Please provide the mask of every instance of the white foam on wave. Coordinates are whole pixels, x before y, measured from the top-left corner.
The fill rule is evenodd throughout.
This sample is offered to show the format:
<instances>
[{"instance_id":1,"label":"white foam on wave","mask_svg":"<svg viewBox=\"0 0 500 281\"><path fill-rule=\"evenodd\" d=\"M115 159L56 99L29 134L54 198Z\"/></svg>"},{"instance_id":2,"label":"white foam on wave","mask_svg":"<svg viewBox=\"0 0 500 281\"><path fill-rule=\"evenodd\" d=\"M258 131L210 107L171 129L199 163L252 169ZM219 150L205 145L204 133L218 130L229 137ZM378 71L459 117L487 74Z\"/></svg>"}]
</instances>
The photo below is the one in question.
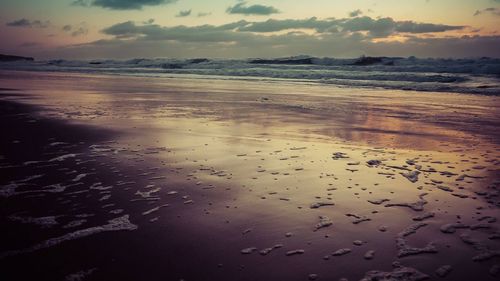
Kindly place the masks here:
<instances>
[{"instance_id":1,"label":"white foam on wave","mask_svg":"<svg viewBox=\"0 0 500 281\"><path fill-rule=\"evenodd\" d=\"M44 176L44 174L39 174L35 175L29 176L28 177L18 181L17 182L23 183L34 180L35 179L36 179L40 178Z\"/></svg>"},{"instance_id":2,"label":"white foam on wave","mask_svg":"<svg viewBox=\"0 0 500 281\"><path fill-rule=\"evenodd\" d=\"M103 186L101 182L97 182L93 184L89 187L89 189L103 191L107 190L112 189L113 186Z\"/></svg>"},{"instance_id":3,"label":"white foam on wave","mask_svg":"<svg viewBox=\"0 0 500 281\"><path fill-rule=\"evenodd\" d=\"M500 94L500 59L489 58L455 59L425 59L412 57L406 58L383 58L377 63L360 65L356 63L357 59L318 58L304 56L296 57L264 60L267 63L256 63L251 60L208 60L156 59L108 60L99 61L99 64L91 64L87 61L79 61L61 60L30 63L14 63L0 64L0 69L32 70L43 71L119 74L119 75L174 77L178 75L203 76L213 79L251 79L255 78L286 79L300 81L304 80L343 86L360 87L381 87L393 89L446 92L491 94ZM109 147L101 146L90 147L97 152L113 151ZM305 63L280 63L286 61L291 62L298 59L304 59Z\"/></svg>"},{"instance_id":4,"label":"white foam on wave","mask_svg":"<svg viewBox=\"0 0 500 281\"><path fill-rule=\"evenodd\" d=\"M10 220L20 222L26 224L35 224L40 226L43 228L48 228L58 224L56 216L33 217L26 216L11 215L9 218Z\"/></svg>"},{"instance_id":5,"label":"white foam on wave","mask_svg":"<svg viewBox=\"0 0 500 281\"><path fill-rule=\"evenodd\" d=\"M80 220L75 220L71 221L62 227L65 228L71 228L79 226L83 224L88 221L85 219L78 219Z\"/></svg>"},{"instance_id":6,"label":"white foam on wave","mask_svg":"<svg viewBox=\"0 0 500 281\"><path fill-rule=\"evenodd\" d=\"M64 154L66 155L61 155L61 156L50 159L49 162L61 162L67 159L76 157L77 154Z\"/></svg>"},{"instance_id":7,"label":"white foam on wave","mask_svg":"<svg viewBox=\"0 0 500 281\"><path fill-rule=\"evenodd\" d=\"M120 231L125 230L130 231L138 229L138 226L130 222L129 215L125 215L108 221L108 224L100 226L97 226L79 230L57 237L51 238L26 249L7 251L0 254L0 259L12 256L21 254L34 252L42 249L49 248L55 246L64 242L82 238L100 233L114 231Z\"/></svg>"},{"instance_id":8,"label":"white foam on wave","mask_svg":"<svg viewBox=\"0 0 500 281\"><path fill-rule=\"evenodd\" d=\"M16 190L27 182L40 178L44 176L44 174L41 174L37 175L33 175L23 179L17 181L13 181L9 184L0 186L0 197L10 197L20 193L16 191Z\"/></svg>"},{"instance_id":9,"label":"white foam on wave","mask_svg":"<svg viewBox=\"0 0 500 281\"><path fill-rule=\"evenodd\" d=\"M79 174L73 179L71 180L74 182L79 181L88 175L89 174L82 173L84 174Z\"/></svg>"},{"instance_id":10,"label":"white foam on wave","mask_svg":"<svg viewBox=\"0 0 500 281\"><path fill-rule=\"evenodd\" d=\"M55 146L69 144L65 142L53 142L48 145L50 146Z\"/></svg>"},{"instance_id":11,"label":"white foam on wave","mask_svg":"<svg viewBox=\"0 0 500 281\"><path fill-rule=\"evenodd\" d=\"M20 185L19 185L15 183L11 183L6 185L0 186L0 197L10 197L16 194L17 194L16 190Z\"/></svg>"},{"instance_id":12,"label":"white foam on wave","mask_svg":"<svg viewBox=\"0 0 500 281\"><path fill-rule=\"evenodd\" d=\"M82 281L84 280L95 271L98 269L96 268L91 268L93 269L86 270L82 270L78 272L67 275L64 280L67 281Z\"/></svg>"}]
</instances>

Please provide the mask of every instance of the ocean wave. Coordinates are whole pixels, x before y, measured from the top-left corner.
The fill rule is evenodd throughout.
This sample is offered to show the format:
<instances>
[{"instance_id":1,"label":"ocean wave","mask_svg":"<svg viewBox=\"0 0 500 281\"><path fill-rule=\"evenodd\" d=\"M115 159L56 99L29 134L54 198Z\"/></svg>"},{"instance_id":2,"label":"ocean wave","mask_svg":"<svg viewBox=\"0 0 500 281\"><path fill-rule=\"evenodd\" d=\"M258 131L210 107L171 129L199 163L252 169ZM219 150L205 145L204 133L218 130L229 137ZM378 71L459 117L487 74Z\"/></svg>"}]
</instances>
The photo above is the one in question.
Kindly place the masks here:
<instances>
[{"instance_id":1,"label":"ocean wave","mask_svg":"<svg viewBox=\"0 0 500 281\"><path fill-rule=\"evenodd\" d=\"M185 74L192 75L224 77L257 77L273 79L305 80L335 85L358 87L381 87L393 89L447 92L490 94L500 94L500 59L490 58L464 59L424 59L412 57L405 58L397 57L364 57L353 59L321 58L306 56L270 59L220 60L203 58L181 59L171 59L159 58L155 59L141 58L125 60L94 60L88 61L72 60L25 61L0 63L0 69L28 70L39 71L53 71L137 75L166 75L170 74L181 75Z\"/></svg>"}]
</instances>

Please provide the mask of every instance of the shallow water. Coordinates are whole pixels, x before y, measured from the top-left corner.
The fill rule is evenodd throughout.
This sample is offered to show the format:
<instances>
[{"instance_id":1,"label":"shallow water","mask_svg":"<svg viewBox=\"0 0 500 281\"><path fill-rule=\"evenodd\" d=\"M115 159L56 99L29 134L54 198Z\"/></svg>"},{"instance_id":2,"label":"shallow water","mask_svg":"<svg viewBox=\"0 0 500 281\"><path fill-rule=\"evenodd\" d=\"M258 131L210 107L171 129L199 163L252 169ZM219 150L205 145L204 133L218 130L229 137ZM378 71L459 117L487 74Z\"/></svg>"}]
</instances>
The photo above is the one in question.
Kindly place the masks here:
<instances>
[{"instance_id":1,"label":"shallow water","mask_svg":"<svg viewBox=\"0 0 500 281\"><path fill-rule=\"evenodd\" d=\"M144 78L58 73L1 72L0 87L18 90L3 90L2 99L37 105L41 111L19 117L32 126L46 118L62 120L75 126L84 124L114 132L109 138L82 143L46 138L43 155L18 167L2 156L1 167L31 175L48 174L30 179L12 176L2 181L0 189L7 204L1 215L28 218L56 217L59 223L28 239L19 239L13 244L1 243L0 255L12 265L38 261L46 256L59 261L69 253L81 253L81 258L55 271L38 269L46 278L84 274L89 279L122 278L140 280L307 280L313 277L324 280L375 278L372 270L430 276L430 280L442 280L435 271L446 276L444 280L496 280L490 271L499 261L499 155L499 98L492 96L349 89L297 83ZM116 217L131 219L124 231L105 231ZM28 230L17 219L7 223L21 233ZM462 225L453 229L448 225L458 222ZM57 171L61 174L57 179L49 174ZM46 248L47 241L59 241Z\"/></svg>"}]
</instances>

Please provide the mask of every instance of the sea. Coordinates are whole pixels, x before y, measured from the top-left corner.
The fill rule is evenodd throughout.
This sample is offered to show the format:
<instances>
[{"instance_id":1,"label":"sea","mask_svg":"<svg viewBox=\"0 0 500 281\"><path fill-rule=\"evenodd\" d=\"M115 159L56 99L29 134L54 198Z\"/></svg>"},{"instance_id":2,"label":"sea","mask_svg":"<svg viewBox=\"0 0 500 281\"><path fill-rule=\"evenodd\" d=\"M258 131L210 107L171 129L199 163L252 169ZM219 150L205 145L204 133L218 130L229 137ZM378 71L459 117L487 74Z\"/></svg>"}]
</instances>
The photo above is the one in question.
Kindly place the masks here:
<instances>
[{"instance_id":1,"label":"sea","mask_svg":"<svg viewBox=\"0 0 500 281\"><path fill-rule=\"evenodd\" d=\"M328 84L334 86L356 88L379 88L383 89L492 95L500 95L500 59L487 57L479 58L450 59L442 58L390 57L364 57L347 59L325 57L296 56L291 57L268 59L215 59L199 58L183 59L161 58L139 58L124 60L109 59L89 60L66 60L62 59L29 61L1 62L0 69L9 70L64 72L160 77L186 77L204 79L232 79L301 82Z\"/></svg>"}]
</instances>

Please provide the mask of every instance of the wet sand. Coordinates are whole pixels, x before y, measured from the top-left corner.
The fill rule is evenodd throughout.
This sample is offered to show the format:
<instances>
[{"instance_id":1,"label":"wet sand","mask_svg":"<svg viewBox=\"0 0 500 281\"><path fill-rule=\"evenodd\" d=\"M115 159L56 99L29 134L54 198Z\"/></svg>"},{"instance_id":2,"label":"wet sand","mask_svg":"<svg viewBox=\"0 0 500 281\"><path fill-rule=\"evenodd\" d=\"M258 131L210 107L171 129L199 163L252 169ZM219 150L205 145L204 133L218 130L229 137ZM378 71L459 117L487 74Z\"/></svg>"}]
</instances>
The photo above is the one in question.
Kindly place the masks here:
<instances>
[{"instance_id":1,"label":"wet sand","mask_svg":"<svg viewBox=\"0 0 500 281\"><path fill-rule=\"evenodd\" d=\"M282 81L244 81L183 78L158 78L52 73L0 72L1 139L0 158L0 219L2 227L0 247L0 273L7 280L338 280L379 280L383 277L396 280L497 280L500 261L499 207L500 157L499 97L342 88Z\"/></svg>"}]
</instances>

